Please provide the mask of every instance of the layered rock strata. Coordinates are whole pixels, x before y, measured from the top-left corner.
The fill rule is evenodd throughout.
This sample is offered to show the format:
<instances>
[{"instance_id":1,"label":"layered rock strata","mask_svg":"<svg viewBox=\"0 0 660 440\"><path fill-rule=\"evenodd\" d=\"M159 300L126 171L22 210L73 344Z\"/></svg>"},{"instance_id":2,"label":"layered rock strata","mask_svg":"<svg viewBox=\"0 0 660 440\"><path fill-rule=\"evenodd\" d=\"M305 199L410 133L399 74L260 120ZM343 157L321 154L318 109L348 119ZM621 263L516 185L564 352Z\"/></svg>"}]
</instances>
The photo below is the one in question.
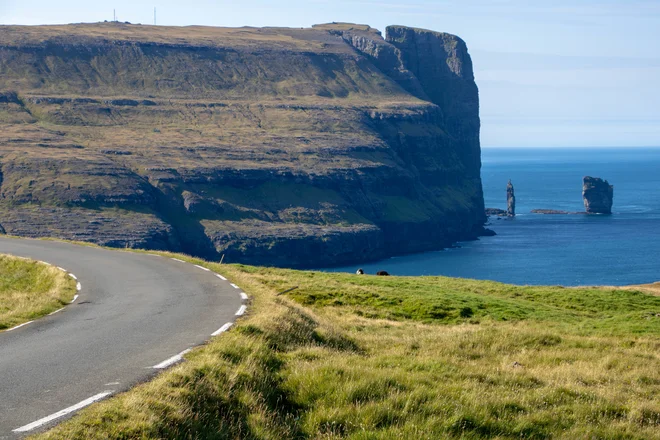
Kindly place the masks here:
<instances>
[{"instance_id":1,"label":"layered rock strata","mask_svg":"<svg viewBox=\"0 0 660 440\"><path fill-rule=\"evenodd\" d=\"M389 255L441 248L482 234L485 218L480 173L478 94L465 42L452 35L398 26L388 28L386 39L367 25L331 24L308 29L263 28L171 28L108 23L104 24L30 27L0 26L0 223L7 233L32 237L53 236L117 246L165 249L216 259L225 253L225 261L286 266L325 266L385 257Z\"/></svg>"}]
</instances>

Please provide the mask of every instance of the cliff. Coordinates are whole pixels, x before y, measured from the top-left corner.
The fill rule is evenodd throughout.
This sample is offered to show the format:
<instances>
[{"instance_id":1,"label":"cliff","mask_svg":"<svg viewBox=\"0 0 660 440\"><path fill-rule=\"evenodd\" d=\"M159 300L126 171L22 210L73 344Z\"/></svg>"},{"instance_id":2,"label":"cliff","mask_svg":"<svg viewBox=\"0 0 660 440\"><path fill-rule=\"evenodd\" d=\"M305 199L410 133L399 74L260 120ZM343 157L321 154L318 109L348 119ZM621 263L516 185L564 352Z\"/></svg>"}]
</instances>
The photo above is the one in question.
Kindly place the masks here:
<instances>
[{"instance_id":1,"label":"cliff","mask_svg":"<svg viewBox=\"0 0 660 440\"><path fill-rule=\"evenodd\" d=\"M308 29L258 28L158 27L107 23L39 27L0 26L0 231L29 237L54 236L115 246L166 249L216 259L224 253L226 261L285 266L320 266L372 259L400 253L437 249L481 234L485 220L480 173L478 93L465 43L456 36L398 26L388 28L386 39L367 25L329 24Z\"/></svg>"}]
</instances>

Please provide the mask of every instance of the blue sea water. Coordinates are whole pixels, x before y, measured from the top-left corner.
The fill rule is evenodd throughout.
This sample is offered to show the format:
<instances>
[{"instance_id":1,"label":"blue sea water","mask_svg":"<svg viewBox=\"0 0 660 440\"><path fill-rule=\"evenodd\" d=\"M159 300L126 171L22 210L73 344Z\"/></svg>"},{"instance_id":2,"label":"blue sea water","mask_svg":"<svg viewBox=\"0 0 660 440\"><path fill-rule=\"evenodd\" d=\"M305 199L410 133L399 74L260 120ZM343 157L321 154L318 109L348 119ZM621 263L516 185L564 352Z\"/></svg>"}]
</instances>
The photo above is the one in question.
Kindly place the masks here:
<instances>
[{"instance_id":1,"label":"blue sea water","mask_svg":"<svg viewBox=\"0 0 660 440\"><path fill-rule=\"evenodd\" d=\"M385 270L394 275L441 275L493 280L517 284L546 285L622 285L660 281L660 148L591 148L521 149L490 148L482 151L482 175L486 207L506 208L506 182L511 179L515 187L518 216L514 219L491 220L489 227L498 233L493 237L484 237L477 241L459 243L460 248L397 257L360 266L368 273ZM543 208L583 212L582 178L587 175L604 178L614 185L613 215L542 215L529 213L532 209ZM327 270L354 272L358 265Z\"/></svg>"}]
</instances>

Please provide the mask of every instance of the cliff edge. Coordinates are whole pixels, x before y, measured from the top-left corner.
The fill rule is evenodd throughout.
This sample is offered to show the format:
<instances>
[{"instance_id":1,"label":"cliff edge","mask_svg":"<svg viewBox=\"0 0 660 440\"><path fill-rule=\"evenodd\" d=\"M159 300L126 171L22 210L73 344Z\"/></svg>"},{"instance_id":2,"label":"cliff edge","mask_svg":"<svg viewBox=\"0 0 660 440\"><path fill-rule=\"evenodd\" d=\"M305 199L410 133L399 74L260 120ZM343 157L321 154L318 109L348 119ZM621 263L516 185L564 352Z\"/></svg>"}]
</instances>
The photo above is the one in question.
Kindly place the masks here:
<instances>
[{"instance_id":1,"label":"cliff edge","mask_svg":"<svg viewBox=\"0 0 660 440\"><path fill-rule=\"evenodd\" d=\"M388 27L386 39L369 26L333 23L308 29L254 28L162 27L106 23L57 26L0 26L0 223L8 234L32 237L52 236L113 246L165 249L216 259L225 253L225 261L298 267L333 265L443 247L481 234L485 220L480 172L478 94L465 42L452 35L398 26Z\"/></svg>"}]
</instances>

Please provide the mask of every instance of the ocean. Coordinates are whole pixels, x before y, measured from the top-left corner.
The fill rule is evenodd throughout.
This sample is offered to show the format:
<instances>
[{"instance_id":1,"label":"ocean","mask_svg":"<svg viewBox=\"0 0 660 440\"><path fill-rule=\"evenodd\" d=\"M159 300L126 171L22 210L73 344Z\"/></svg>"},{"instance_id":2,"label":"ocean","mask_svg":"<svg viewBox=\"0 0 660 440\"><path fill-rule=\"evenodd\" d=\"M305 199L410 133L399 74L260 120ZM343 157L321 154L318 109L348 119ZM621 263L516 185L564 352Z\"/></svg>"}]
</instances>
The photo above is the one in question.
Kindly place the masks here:
<instances>
[{"instance_id":1,"label":"ocean","mask_svg":"<svg viewBox=\"0 0 660 440\"><path fill-rule=\"evenodd\" d=\"M486 148L482 150L482 175L486 207L506 209L506 184L510 178L515 188L518 215L514 220L491 218L489 227L498 234L493 237L483 237L476 241L458 243L458 248L390 258L382 261L325 270L354 272L360 266L369 274L383 269L394 275L440 275L491 280L523 285L626 285L660 281L660 148L557 148L553 149L523 148ZM613 215L553 215L531 214L530 210L543 208L570 211L584 211L582 196L582 178L587 175L607 179L614 187Z\"/></svg>"}]
</instances>

